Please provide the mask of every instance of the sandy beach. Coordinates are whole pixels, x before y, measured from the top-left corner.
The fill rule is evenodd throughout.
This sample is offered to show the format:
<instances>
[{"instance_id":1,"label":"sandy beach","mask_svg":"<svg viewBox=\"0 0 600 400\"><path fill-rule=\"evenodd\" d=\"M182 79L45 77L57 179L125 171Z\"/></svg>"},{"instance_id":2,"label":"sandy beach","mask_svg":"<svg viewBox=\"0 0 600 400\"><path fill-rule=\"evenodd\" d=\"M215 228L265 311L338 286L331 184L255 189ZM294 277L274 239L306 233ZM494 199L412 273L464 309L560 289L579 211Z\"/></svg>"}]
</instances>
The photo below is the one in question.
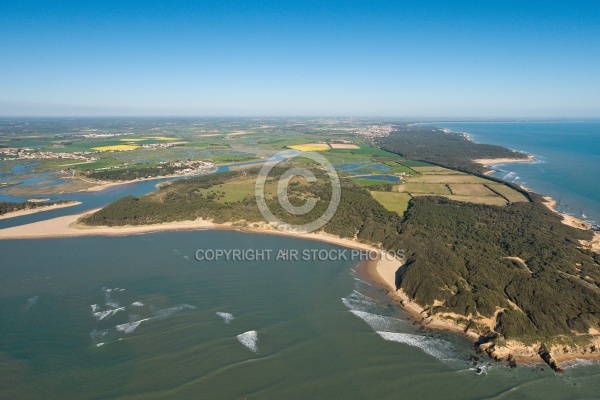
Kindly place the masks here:
<instances>
[{"instance_id":1,"label":"sandy beach","mask_svg":"<svg viewBox=\"0 0 600 400\"><path fill-rule=\"evenodd\" d=\"M544 205L554 212L562 216L563 218L563 223L572 227L580 229L587 230L591 229L591 225L580 219L565 213L560 213L557 209L557 203L552 197L548 196L544 196Z\"/></svg>"},{"instance_id":2,"label":"sandy beach","mask_svg":"<svg viewBox=\"0 0 600 400\"><path fill-rule=\"evenodd\" d=\"M0 220L5 219L26 215L63 208L75 206L83 203L74 201L73 201L68 203L54 204L33 208L15 211L10 212L0 215Z\"/></svg>"},{"instance_id":3,"label":"sandy beach","mask_svg":"<svg viewBox=\"0 0 600 400\"><path fill-rule=\"evenodd\" d=\"M524 159L507 158L485 159L477 159L473 160L473 162L481 164L488 168L492 165L506 163L514 163L531 162L535 161L534 155L528 155L528 157ZM494 169L489 169L484 175L489 175L496 171L492 170Z\"/></svg>"},{"instance_id":4,"label":"sandy beach","mask_svg":"<svg viewBox=\"0 0 600 400\"><path fill-rule=\"evenodd\" d=\"M591 230L591 225L588 223L578 218L568 214L564 213L560 213L557 209L557 203L552 197L548 196L544 196L544 205L554 212L558 214L563 218L562 222L567 225L578 229L587 230ZM594 235L592 239L588 241L582 241L582 246L587 248L595 252L600 253L600 232L593 232Z\"/></svg>"},{"instance_id":5,"label":"sandy beach","mask_svg":"<svg viewBox=\"0 0 600 400\"><path fill-rule=\"evenodd\" d=\"M245 232L282 235L325 242L338 245L344 247L369 251L381 251L371 246L354 240L342 238L324 233L303 233L278 230L265 223L252 223L248 224L234 223L216 224L207 220L199 219L192 221L180 221L146 225L108 226L90 226L81 224L77 221L84 216L92 214L100 209L95 209L83 213L59 217L33 223L7 228L0 230L0 239L31 239L88 236L116 236L163 231L211 229L234 230Z\"/></svg>"},{"instance_id":6,"label":"sandy beach","mask_svg":"<svg viewBox=\"0 0 600 400\"><path fill-rule=\"evenodd\" d=\"M533 155L528 155L528 157L523 159L519 158L507 158L485 159L476 159L472 161L486 166L503 163L527 162L531 162L535 161L535 159Z\"/></svg>"}]
</instances>

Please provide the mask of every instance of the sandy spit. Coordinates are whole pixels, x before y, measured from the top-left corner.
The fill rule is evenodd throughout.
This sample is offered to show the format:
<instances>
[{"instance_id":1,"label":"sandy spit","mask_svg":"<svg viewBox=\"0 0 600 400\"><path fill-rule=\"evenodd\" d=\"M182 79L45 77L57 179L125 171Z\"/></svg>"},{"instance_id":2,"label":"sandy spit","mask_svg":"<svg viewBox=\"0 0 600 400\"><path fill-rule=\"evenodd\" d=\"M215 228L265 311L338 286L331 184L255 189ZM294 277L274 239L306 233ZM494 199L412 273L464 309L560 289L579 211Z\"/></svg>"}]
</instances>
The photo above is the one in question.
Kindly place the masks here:
<instances>
[{"instance_id":1,"label":"sandy spit","mask_svg":"<svg viewBox=\"0 0 600 400\"><path fill-rule=\"evenodd\" d=\"M15 211L10 212L0 215L0 220L5 219L21 216L47 211L74 206L81 204L81 202L73 201L72 202L57 204L53 204L34 208Z\"/></svg>"}]
</instances>

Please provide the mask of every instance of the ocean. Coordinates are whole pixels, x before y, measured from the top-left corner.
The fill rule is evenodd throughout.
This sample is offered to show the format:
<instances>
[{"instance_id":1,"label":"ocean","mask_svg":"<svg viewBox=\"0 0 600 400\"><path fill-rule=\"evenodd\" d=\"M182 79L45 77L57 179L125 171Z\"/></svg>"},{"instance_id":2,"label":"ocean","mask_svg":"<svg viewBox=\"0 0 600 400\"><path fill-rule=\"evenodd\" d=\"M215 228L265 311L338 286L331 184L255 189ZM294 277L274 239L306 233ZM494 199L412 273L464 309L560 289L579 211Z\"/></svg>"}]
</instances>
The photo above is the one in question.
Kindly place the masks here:
<instances>
[{"instance_id":1,"label":"ocean","mask_svg":"<svg viewBox=\"0 0 600 400\"><path fill-rule=\"evenodd\" d=\"M435 126L448 129L452 131L469 133L472 140L479 143L495 144L534 155L536 160L534 163L522 163L500 164L492 167L498 171L492 175L529 188L535 192L553 197L558 203L559 211L567 213L595 224L600 224L600 119L579 121L535 122L442 122L430 124Z\"/></svg>"},{"instance_id":2,"label":"ocean","mask_svg":"<svg viewBox=\"0 0 600 400\"><path fill-rule=\"evenodd\" d=\"M415 325L402 310L390 303L384 292L357 277L355 260L315 261L262 259L257 261L213 260L197 261L197 250L226 249L290 251L340 250L335 245L286 237L223 231L202 230L187 232L165 232L127 236L3 241L0 280L0 398L37 399L62 399L66 398L173 399L301 399L312 398L367 399L596 398L600 388L600 365L568 367L564 374L556 374L545 366L523 366L513 369L474 353L468 340L453 334L428 330Z\"/></svg>"}]
</instances>

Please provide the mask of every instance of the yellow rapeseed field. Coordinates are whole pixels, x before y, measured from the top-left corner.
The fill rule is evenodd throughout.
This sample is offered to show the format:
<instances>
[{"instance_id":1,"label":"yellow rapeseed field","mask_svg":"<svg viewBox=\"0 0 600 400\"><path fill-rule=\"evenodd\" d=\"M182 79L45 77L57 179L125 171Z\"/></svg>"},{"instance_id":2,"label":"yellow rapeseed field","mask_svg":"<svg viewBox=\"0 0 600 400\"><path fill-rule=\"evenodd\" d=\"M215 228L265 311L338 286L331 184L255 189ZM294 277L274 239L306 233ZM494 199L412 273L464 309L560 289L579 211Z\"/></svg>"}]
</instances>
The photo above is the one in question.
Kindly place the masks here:
<instances>
[{"instance_id":1,"label":"yellow rapeseed field","mask_svg":"<svg viewBox=\"0 0 600 400\"><path fill-rule=\"evenodd\" d=\"M324 143L307 143L309 144L304 144L287 146L287 147L295 150L304 151L325 151L330 149L329 145Z\"/></svg>"},{"instance_id":2,"label":"yellow rapeseed field","mask_svg":"<svg viewBox=\"0 0 600 400\"><path fill-rule=\"evenodd\" d=\"M177 138L161 136L156 136L158 137L146 137L143 139L150 139L162 141L167 141L180 140Z\"/></svg>"},{"instance_id":3,"label":"yellow rapeseed field","mask_svg":"<svg viewBox=\"0 0 600 400\"><path fill-rule=\"evenodd\" d=\"M108 146L94 147L93 150L102 151L125 151L134 150L138 148L140 146L129 144L124 144L122 145L112 145Z\"/></svg>"}]
</instances>

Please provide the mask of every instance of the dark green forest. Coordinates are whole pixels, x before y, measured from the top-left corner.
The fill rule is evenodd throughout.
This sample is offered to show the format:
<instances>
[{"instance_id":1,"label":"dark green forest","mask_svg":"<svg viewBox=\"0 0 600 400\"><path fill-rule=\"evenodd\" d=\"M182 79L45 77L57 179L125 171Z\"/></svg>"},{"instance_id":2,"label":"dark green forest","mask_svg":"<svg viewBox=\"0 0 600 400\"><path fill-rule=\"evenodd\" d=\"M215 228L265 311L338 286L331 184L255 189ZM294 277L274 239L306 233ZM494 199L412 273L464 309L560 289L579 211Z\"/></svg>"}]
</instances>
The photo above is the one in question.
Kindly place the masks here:
<instances>
[{"instance_id":1,"label":"dark green forest","mask_svg":"<svg viewBox=\"0 0 600 400\"><path fill-rule=\"evenodd\" d=\"M389 136L375 139L375 144L383 149L400 155L410 160L416 160L430 163L469 173L480 175L486 173L486 169L483 165L472 162L475 159L510 158L522 159L527 158L526 154L516 152L500 146L485 144L478 144L467 139L462 133L445 132L440 129L412 125L412 126L398 126L396 131L391 132Z\"/></svg>"},{"instance_id":2,"label":"dark green forest","mask_svg":"<svg viewBox=\"0 0 600 400\"><path fill-rule=\"evenodd\" d=\"M33 209L47 206L51 205L68 203L71 201L57 201L55 202L0 202L0 215L2 215L10 212L29 209Z\"/></svg>"},{"instance_id":3,"label":"dark green forest","mask_svg":"<svg viewBox=\"0 0 600 400\"><path fill-rule=\"evenodd\" d=\"M100 180L117 181L121 181L132 180L142 178L147 178L170 175L174 174L178 171L189 167L178 167L164 164L166 165L155 166L137 167L118 169L109 169L94 171L88 171L85 175L91 178Z\"/></svg>"},{"instance_id":4,"label":"dark green forest","mask_svg":"<svg viewBox=\"0 0 600 400\"><path fill-rule=\"evenodd\" d=\"M478 313L485 316L493 316L497 306L507 310L498 314L495 331L508 338L569 334L573 331L586 333L591 326L597 327L599 323L600 297L600 284L599 255L582 248L578 240L589 240L592 233L569 227L561 222L561 217L539 203L513 203L503 207L461 203L438 197L419 197L411 202L402 226L402 235L410 257L399 277L400 286L420 304L433 304L433 300L441 300L445 305L434 308L432 312L451 312L466 315ZM519 257L525 261L525 265L505 257ZM516 311L507 300L517 305Z\"/></svg>"}]
</instances>

